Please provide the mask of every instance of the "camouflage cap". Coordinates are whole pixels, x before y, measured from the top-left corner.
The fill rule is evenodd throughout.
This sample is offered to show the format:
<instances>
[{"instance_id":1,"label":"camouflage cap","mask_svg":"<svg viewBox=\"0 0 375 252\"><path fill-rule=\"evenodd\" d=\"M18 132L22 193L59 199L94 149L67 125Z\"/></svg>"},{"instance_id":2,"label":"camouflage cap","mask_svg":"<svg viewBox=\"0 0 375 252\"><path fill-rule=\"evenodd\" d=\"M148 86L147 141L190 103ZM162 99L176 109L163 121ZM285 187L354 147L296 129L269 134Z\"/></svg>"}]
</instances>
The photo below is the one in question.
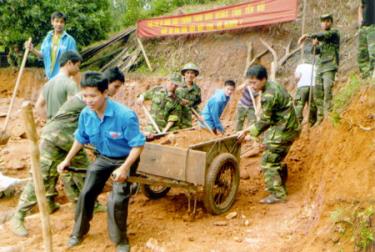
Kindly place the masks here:
<instances>
[{"instance_id":1,"label":"camouflage cap","mask_svg":"<svg viewBox=\"0 0 375 252\"><path fill-rule=\"evenodd\" d=\"M182 76L177 73L173 73L168 76L168 80L175 84L176 85L181 86L183 85L183 81L181 77Z\"/></svg>"},{"instance_id":2,"label":"camouflage cap","mask_svg":"<svg viewBox=\"0 0 375 252\"><path fill-rule=\"evenodd\" d=\"M198 66L193 63L188 63L186 64L185 64L181 70L181 74L184 75L186 71L191 70L195 72L197 77L199 75L200 71L198 67Z\"/></svg>"},{"instance_id":3,"label":"camouflage cap","mask_svg":"<svg viewBox=\"0 0 375 252\"><path fill-rule=\"evenodd\" d=\"M321 21L327 20L331 20L333 23L333 15L331 14L323 14L325 15L321 15L320 18Z\"/></svg>"}]
</instances>

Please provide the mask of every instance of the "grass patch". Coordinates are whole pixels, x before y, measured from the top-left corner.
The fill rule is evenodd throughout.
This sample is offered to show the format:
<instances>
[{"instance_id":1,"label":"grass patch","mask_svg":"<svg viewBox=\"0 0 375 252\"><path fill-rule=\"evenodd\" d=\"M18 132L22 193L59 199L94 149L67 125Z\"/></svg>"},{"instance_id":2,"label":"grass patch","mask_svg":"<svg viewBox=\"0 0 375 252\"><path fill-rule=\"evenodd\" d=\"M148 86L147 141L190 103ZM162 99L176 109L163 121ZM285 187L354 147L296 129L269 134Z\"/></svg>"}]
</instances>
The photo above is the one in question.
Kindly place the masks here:
<instances>
[{"instance_id":1,"label":"grass patch","mask_svg":"<svg viewBox=\"0 0 375 252\"><path fill-rule=\"evenodd\" d=\"M341 114L346 108L350 103L355 94L359 91L362 84L363 80L361 80L359 76L354 74L349 77L349 79L342 89L341 88L337 94L333 97L333 107L331 115L331 119L334 125L336 125L340 123L341 119Z\"/></svg>"},{"instance_id":2,"label":"grass patch","mask_svg":"<svg viewBox=\"0 0 375 252\"><path fill-rule=\"evenodd\" d=\"M335 231L340 235L340 240L349 239L349 241L354 243L356 250L354 251L364 251L372 245L375 239L374 234L374 230L371 224L371 219L374 218L375 211L372 206L365 207L355 206L344 208L339 208L334 211L330 213L330 218L334 223L335 227Z\"/></svg>"}]
</instances>

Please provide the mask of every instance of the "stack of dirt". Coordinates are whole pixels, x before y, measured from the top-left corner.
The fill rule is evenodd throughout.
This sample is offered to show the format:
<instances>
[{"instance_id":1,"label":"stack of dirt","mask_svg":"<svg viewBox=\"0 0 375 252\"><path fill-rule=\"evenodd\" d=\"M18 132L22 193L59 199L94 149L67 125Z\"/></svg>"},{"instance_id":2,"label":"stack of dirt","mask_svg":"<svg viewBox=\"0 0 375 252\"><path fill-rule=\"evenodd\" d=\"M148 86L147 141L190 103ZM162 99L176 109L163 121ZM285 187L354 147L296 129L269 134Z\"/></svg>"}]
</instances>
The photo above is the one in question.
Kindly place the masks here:
<instances>
[{"instance_id":1,"label":"stack of dirt","mask_svg":"<svg viewBox=\"0 0 375 252\"><path fill-rule=\"evenodd\" d=\"M295 228L301 231L301 237L295 245L300 251L304 248L315 249L328 247L337 248L341 246L353 249L353 240L340 241L340 237L334 225L334 221L330 218L330 214L338 209L357 205L368 206L374 206L375 186L375 107L375 86L365 86L352 102L350 107L343 113L340 123L335 126L328 120L318 127L311 130L310 134L303 133L301 137L293 146L287 160L293 177L292 190L299 191L305 195L300 202L303 208L302 213L309 220L307 225L296 226Z\"/></svg>"},{"instance_id":2,"label":"stack of dirt","mask_svg":"<svg viewBox=\"0 0 375 252\"><path fill-rule=\"evenodd\" d=\"M153 142L164 145L169 145L182 148L186 148L192 145L198 144L201 143L218 138L220 138L220 136L214 135L207 130L199 129L195 130L183 131L171 133L165 137L164 137Z\"/></svg>"}]
</instances>

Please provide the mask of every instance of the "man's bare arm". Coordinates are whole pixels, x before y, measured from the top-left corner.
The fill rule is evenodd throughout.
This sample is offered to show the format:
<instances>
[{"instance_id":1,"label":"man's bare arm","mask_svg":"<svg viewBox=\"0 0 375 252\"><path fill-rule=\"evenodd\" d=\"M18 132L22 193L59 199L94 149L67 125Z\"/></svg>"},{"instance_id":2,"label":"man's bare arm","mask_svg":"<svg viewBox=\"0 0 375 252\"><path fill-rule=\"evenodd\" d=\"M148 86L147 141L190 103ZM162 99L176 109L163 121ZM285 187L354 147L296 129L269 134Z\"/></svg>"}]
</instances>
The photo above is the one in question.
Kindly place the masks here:
<instances>
[{"instance_id":1,"label":"man's bare arm","mask_svg":"<svg viewBox=\"0 0 375 252\"><path fill-rule=\"evenodd\" d=\"M35 108L37 116L42 120L46 120L47 119L46 102L44 97L42 93L42 91L39 96L35 105Z\"/></svg>"}]
</instances>

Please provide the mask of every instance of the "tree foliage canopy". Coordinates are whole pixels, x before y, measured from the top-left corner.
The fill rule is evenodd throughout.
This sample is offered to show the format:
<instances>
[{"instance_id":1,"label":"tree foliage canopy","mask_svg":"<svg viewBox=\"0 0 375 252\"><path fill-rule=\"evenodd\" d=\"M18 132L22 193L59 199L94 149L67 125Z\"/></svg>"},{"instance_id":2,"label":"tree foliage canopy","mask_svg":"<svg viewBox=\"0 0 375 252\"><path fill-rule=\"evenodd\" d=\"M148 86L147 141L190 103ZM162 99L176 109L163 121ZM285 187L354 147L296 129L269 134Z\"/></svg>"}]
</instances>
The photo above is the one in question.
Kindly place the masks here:
<instances>
[{"instance_id":1,"label":"tree foliage canopy","mask_svg":"<svg viewBox=\"0 0 375 252\"><path fill-rule=\"evenodd\" d=\"M7 47L16 44L21 45L28 37L32 37L34 44L40 44L48 31L52 29L50 18L51 14L56 11L61 11L67 16L67 20L65 30L75 38L79 46L85 46L89 44L93 41L99 40L105 38L106 34L110 29L111 23L111 16L109 12L109 0L77 0L73 1L57 0L0 0L0 44Z\"/></svg>"},{"instance_id":2,"label":"tree foliage canopy","mask_svg":"<svg viewBox=\"0 0 375 252\"><path fill-rule=\"evenodd\" d=\"M204 4L212 2L227 2L224 0L217 1L213 0L125 0L125 13L123 17L123 22L125 26L134 25L138 20L151 17L162 15L171 11L179 7L186 5L195 5Z\"/></svg>"}]
</instances>

